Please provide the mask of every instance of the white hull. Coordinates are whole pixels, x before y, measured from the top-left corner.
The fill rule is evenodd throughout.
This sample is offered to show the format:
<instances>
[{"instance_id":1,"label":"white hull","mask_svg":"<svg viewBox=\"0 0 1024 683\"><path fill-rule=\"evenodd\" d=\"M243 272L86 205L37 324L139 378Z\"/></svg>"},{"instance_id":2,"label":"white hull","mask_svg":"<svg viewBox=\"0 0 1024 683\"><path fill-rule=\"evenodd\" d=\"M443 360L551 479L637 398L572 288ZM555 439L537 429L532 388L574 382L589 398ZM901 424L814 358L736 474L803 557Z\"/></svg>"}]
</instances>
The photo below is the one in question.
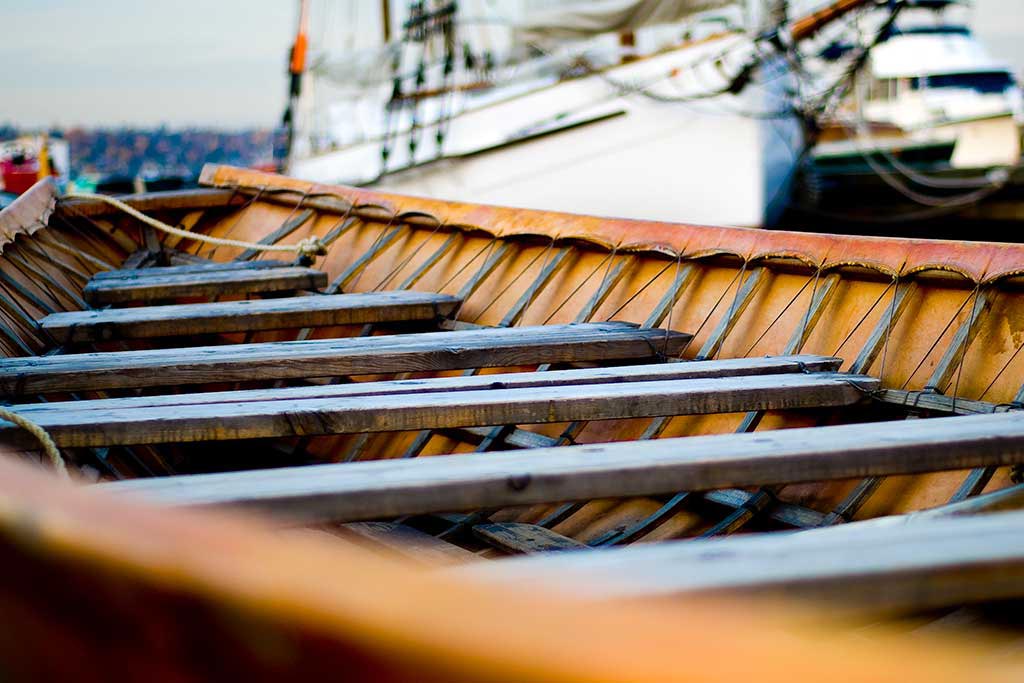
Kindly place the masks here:
<instances>
[{"instance_id":1,"label":"white hull","mask_svg":"<svg viewBox=\"0 0 1024 683\"><path fill-rule=\"evenodd\" d=\"M661 102L636 92L624 94L608 81L652 84L647 91L672 96L717 90L727 81L707 57L743 39L732 36L612 68L603 76L593 75L535 89L473 109L468 102L451 121L443 158L437 159L432 130L422 131L414 165L410 164L407 132L394 137L388 174L373 182L381 169L380 140L371 140L320 154L295 154L287 171L293 176L318 182L370 183L383 189L438 198L630 218L727 225L759 226L771 224L788 202L790 181L803 145L802 129L795 116L779 113L786 101L781 93L791 80L785 72L768 75L764 69L740 95L722 95L693 102ZM749 112L772 113L769 117L748 117ZM734 73L740 68L733 62L727 72Z\"/></svg>"}]
</instances>

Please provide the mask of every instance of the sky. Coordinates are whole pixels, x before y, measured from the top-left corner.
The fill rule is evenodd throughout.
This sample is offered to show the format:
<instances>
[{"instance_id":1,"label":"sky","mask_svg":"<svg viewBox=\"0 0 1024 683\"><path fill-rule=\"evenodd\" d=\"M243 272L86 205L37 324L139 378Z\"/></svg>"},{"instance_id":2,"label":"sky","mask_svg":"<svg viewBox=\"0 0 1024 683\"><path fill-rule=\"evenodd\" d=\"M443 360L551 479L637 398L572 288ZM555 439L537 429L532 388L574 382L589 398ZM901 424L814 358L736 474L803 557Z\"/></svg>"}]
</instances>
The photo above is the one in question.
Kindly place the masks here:
<instances>
[{"instance_id":1,"label":"sky","mask_svg":"<svg viewBox=\"0 0 1024 683\"><path fill-rule=\"evenodd\" d=\"M0 23L4 34L0 55L0 122L27 127L51 126L196 125L222 128L265 127L277 124L283 110L286 87L285 63L295 29L298 0L0 0ZM1010 63L1019 74L1024 72L1024 2L1020 0L974 0L973 27L995 56ZM379 0L338 0L350 13L354 8L364 17L374 11Z\"/></svg>"}]
</instances>

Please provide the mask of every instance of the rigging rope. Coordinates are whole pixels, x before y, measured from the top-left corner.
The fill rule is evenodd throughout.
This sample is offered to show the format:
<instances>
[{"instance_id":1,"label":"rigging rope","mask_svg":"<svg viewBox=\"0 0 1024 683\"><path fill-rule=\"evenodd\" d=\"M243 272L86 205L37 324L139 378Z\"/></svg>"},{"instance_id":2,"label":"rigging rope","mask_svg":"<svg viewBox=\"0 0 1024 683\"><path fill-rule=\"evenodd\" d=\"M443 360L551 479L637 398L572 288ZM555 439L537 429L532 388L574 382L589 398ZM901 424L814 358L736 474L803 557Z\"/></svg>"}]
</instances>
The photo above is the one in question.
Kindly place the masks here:
<instances>
[{"instance_id":1,"label":"rigging rope","mask_svg":"<svg viewBox=\"0 0 1024 683\"><path fill-rule=\"evenodd\" d=\"M44 428L21 415L6 408L0 407L0 418L16 425L28 432L37 439L45 453L60 476L65 478L69 477L65 463L54 441Z\"/></svg>"},{"instance_id":2,"label":"rigging rope","mask_svg":"<svg viewBox=\"0 0 1024 683\"><path fill-rule=\"evenodd\" d=\"M91 193L66 193L62 199L78 199L100 201L110 205L154 228L172 235L214 245L266 252L291 252L300 256L313 257L326 254L326 245L317 237L304 238L297 243L287 245L267 244L224 238L220 238L189 231L166 224L139 211L125 202L110 196Z\"/></svg>"}]
</instances>

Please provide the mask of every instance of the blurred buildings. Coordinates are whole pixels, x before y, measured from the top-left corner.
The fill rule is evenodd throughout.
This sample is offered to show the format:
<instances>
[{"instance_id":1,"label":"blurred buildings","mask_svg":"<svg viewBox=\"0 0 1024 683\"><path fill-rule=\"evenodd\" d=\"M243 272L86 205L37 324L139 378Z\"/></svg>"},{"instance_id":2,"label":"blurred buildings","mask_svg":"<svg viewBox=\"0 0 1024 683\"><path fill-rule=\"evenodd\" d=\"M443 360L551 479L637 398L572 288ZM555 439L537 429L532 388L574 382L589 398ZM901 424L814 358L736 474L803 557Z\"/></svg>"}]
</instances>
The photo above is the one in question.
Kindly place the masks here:
<instances>
[{"instance_id":1,"label":"blurred buildings","mask_svg":"<svg viewBox=\"0 0 1024 683\"><path fill-rule=\"evenodd\" d=\"M185 129L181 130L128 128L94 129L73 128L49 131L50 137L62 137L70 143L71 159L70 177L78 184L126 181L141 178L148 181L175 177L188 182L196 179L204 163L218 163L249 167L275 168L275 141L279 150L283 142L274 130L247 130L235 132L205 129ZM29 132L5 125L0 125L0 140L12 139Z\"/></svg>"}]
</instances>

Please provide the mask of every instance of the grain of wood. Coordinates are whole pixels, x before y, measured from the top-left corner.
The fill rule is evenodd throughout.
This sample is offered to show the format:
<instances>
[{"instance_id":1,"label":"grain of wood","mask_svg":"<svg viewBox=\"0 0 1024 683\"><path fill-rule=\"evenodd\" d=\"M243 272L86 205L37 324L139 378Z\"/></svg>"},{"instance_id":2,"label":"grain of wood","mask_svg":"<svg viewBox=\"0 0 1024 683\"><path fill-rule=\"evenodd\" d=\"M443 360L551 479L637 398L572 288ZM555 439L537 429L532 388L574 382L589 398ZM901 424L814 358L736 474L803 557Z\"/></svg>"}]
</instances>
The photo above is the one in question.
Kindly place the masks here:
<instances>
[{"instance_id":1,"label":"grain of wood","mask_svg":"<svg viewBox=\"0 0 1024 683\"><path fill-rule=\"evenodd\" d=\"M628 418L846 406L857 402L878 383L868 378L850 379L844 375L783 375L499 389L412 394L296 399L175 406L172 411L163 406L131 409L67 411L34 414L33 421L47 431L60 447L79 447L167 443L432 429L511 424L527 424ZM33 439L10 423L0 422L0 435L30 446Z\"/></svg>"},{"instance_id":2,"label":"grain of wood","mask_svg":"<svg viewBox=\"0 0 1024 683\"><path fill-rule=\"evenodd\" d=\"M284 267L282 268L246 270L212 270L197 274L157 275L144 278L119 279L111 278L90 281L83 290L83 296L89 304L95 306L133 302L150 302L185 297L207 297L320 289L327 285L327 273L304 267Z\"/></svg>"},{"instance_id":3,"label":"grain of wood","mask_svg":"<svg viewBox=\"0 0 1024 683\"><path fill-rule=\"evenodd\" d=\"M65 343L77 343L129 338L149 338L353 324L433 320L445 317L455 310L461 300L449 295L409 291L327 295L323 296L186 304L92 311L65 312L48 315L40 321L40 327L54 338Z\"/></svg>"},{"instance_id":4,"label":"grain of wood","mask_svg":"<svg viewBox=\"0 0 1024 683\"><path fill-rule=\"evenodd\" d=\"M111 280L140 280L178 275L198 275L226 271L248 271L266 269L284 268L292 265L288 262L277 260L263 260L250 262L215 262L167 266L142 269L119 269L96 272L92 277L92 281Z\"/></svg>"},{"instance_id":5,"label":"grain of wood","mask_svg":"<svg viewBox=\"0 0 1024 683\"><path fill-rule=\"evenodd\" d=\"M231 403L299 399L411 394L481 390L617 383L799 373L803 371L816 372L835 371L841 365L842 359L809 355L648 364L613 367L575 369L541 372L521 372L480 375L306 386L265 389L243 390L36 403L10 406L10 409L32 420L46 414L63 414L85 410L125 410L146 407L165 407L196 405L212 405Z\"/></svg>"},{"instance_id":6,"label":"grain of wood","mask_svg":"<svg viewBox=\"0 0 1024 683\"><path fill-rule=\"evenodd\" d=\"M624 323L595 323L591 324L481 329L385 336L211 346L4 359L0 361L0 391L15 396L60 391L167 386L210 383L343 376L490 367L508 367L526 364L651 359L656 355L653 339L670 354L679 351L691 335L660 330L641 330Z\"/></svg>"},{"instance_id":7,"label":"grain of wood","mask_svg":"<svg viewBox=\"0 0 1024 683\"><path fill-rule=\"evenodd\" d=\"M835 611L870 613L933 609L977 601L1024 597L1024 539L1019 532L1024 522L1024 512L998 514L914 522L906 518L887 518L792 534L766 534L700 541L670 542L625 548L507 559L460 576L497 583L536 581L545 576L555 590L565 590L581 597L666 599L671 597L727 595L738 599L769 598L828 600Z\"/></svg>"},{"instance_id":8,"label":"grain of wood","mask_svg":"<svg viewBox=\"0 0 1024 683\"><path fill-rule=\"evenodd\" d=\"M484 456L453 455L401 461L388 460L263 471L165 478L101 485L108 490L132 492L169 504L235 504L311 521L377 519L392 516L601 498L644 495L899 474L909 474L1024 462L1024 416L1010 413L920 420L793 429L768 432L692 437L495 453Z\"/></svg>"}]
</instances>

